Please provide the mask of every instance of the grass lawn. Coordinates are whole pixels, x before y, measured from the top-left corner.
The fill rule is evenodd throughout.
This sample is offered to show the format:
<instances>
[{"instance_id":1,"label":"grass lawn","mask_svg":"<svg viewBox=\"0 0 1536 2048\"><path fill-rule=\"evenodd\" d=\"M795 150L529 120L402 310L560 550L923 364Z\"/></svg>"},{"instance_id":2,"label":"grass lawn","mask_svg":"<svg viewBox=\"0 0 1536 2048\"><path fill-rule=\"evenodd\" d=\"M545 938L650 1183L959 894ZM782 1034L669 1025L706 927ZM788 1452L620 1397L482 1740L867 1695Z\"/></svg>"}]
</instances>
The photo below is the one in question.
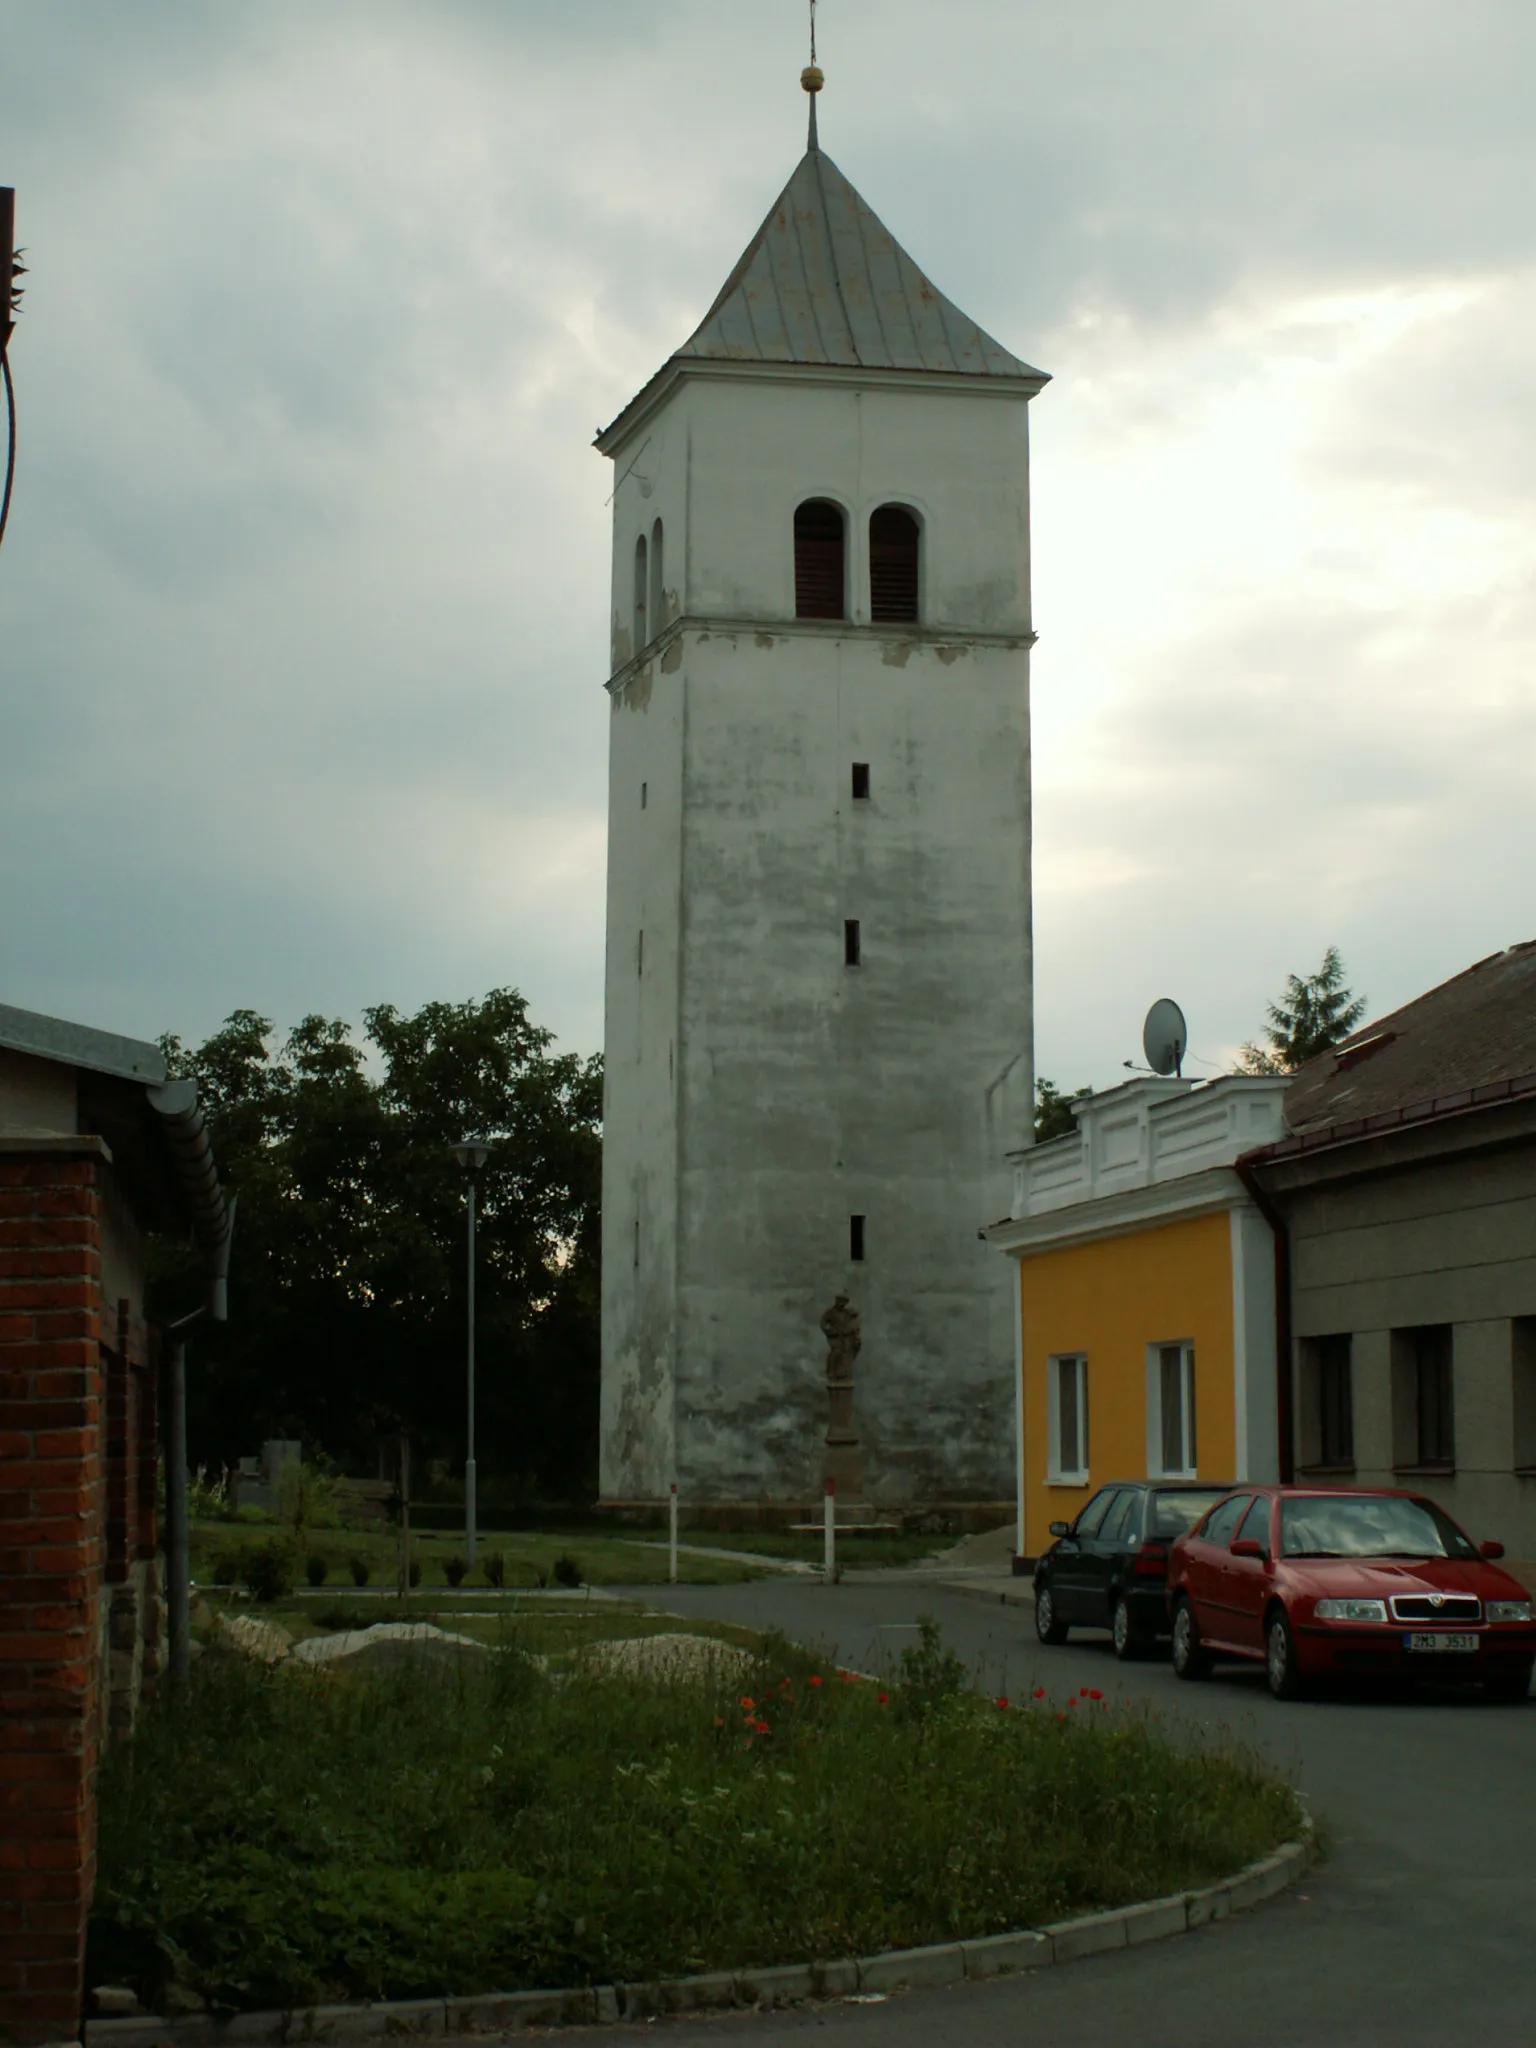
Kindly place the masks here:
<instances>
[{"instance_id":1,"label":"grass lawn","mask_svg":"<svg viewBox=\"0 0 1536 2048\"><path fill-rule=\"evenodd\" d=\"M480 1531L477 1571L466 1583L483 1589L487 1583L483 1568L486 1557L498 1552L505 1562L505 1585L527 1587L552 1583L556 1560L567 1554L579 1565L583 1582L607 1586L658 1585L667 1581L667 1555L632 1538L586 1529L577 1533ZM192 1579L203 1585L226 1582L227 1567L237 1554L280 1538L288 1539L297 1563L296 1580L304 1583L304 1561L312 1552L325 1558L328 1568L327 1586L352 1591L350 1560L360 1556L368 1565L372 1587L395 1585L399 1541L395 1531L379 1524L347 1529L309 1529L296 1540L274 1523L194 1523L190 1533ZM411 1556L421 1565L421 1587L445 1587L444 1561L464 1555L462 1533L411 1532ZM679 1559L679 1580L697 1584L733 1584L762 1575L752 1564L683 1555Z\"/></svg>"},{"instance_id":2,"label":"grass lawn","mask_svg":"<svg viewBox=\"0 0 1536 2048\"><path fill-rule=\"evenodd\" d=\"M703 1969L756 1967L995 1932L1215 1880L1297 1833L1303 1819L1292 1791L1240 1751L1194 1751L1091 1695L996 1704L964 1689L964 1672L928 1631L890 1682L854 1682L779 1640L762 1641L749 1677L709 1673L654 1682L545 1668L514 1647L499 1656L350 1674L204 1655L184 1699L157 1708L105 1759L88 1982L129 1983L152 2011L201 1999L217 2010L649 1979Z\"/></svg>"}]
</instances>

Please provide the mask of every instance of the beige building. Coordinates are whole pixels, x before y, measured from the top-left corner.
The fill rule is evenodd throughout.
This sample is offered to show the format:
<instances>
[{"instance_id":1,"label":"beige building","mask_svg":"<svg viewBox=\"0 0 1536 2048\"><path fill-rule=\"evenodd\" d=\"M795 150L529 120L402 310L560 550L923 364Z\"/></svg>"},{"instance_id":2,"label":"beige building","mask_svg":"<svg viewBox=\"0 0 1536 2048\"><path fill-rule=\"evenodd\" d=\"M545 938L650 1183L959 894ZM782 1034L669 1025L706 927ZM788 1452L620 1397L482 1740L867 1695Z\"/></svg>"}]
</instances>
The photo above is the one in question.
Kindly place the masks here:
<instances>
[{"instance_id":1,"label":"beige building","mask_svg":"<svg viewBox=\"0 0 1536 2048\"><path fill-rule=\"evenodd\" d=\"M1536 941L1498 953L1363 1030L1301 1069L1284 1098L1287 1137L1249 1156L1255 1177L1277 1211L1290 1270L1289 1410L1295 1435L1280 1460L1300 1481L1326 1476L1360 1485L1412 1486L1439 1500L1478 1540L1498 1537L1517 1558L1536 1558Z\"/></svg>"}]
</instances>

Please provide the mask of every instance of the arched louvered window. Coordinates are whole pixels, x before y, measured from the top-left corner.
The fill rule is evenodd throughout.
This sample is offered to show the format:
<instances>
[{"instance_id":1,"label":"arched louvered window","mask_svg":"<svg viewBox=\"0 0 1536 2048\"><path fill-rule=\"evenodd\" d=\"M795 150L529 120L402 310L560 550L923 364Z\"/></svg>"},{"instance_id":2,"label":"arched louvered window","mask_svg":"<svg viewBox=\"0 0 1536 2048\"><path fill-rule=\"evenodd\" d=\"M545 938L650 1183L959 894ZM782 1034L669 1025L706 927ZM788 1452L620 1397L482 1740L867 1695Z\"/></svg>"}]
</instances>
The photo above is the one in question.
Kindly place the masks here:
<instances>
[{"instance_id":1,"label":"arched louvered window","mask_svg":"<svg viewBox=\"0 0 1536 2048\"><path fill-rule=\"evenodd\" d=\"M636 540L635 556L633 605L634 617L634 652L638 653L650 637L647 625L648 588L647 551L646 537L642 533Z\"/></svg>"},{"instance_id":2,"label":"arched louvered window","mask_svg":"<svg viewBox=\"0 0 1536 2048\"><path fill-rule=\"evenodd\" d=\"M649 608L648 621L652 635L660 632L666 624L664 598L664 538L662 521L657 517L652 529L650 544Z\"/></svg>"},{"instance_id":3,"label":"arched louvered window","mask_svg":"<svg viewBox=\"0 0 1536 2048\"><path fill-rule=\"evenodd\" d=\"M814 499L802 503L795 512L794 531L796 617L839 620L845 618L845 523L841 508L828 500Z\"/></svg>"},{"instance_id":4,"label":"arched louvered window","mask_svg":"<svg viewBox=\"0 0 1536 2048\"><path fill-rule=\"evenodd\" d=\"M904 507L889 505L878 508L870 518L870 577L871 617L873 622L915 622L919 615L919 568L920 534L917 519Z\"/></svg>"}]
</instances>

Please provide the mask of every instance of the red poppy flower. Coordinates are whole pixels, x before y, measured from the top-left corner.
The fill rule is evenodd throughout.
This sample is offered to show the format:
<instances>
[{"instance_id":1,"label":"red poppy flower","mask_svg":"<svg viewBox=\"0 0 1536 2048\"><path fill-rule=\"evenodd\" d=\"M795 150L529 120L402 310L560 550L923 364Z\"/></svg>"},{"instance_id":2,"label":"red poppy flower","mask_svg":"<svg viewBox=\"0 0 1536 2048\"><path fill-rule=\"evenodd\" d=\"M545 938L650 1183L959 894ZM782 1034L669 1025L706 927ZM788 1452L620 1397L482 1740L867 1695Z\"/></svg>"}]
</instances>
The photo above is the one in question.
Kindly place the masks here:
<instances>
[{"instance_id":1,"label":"red poppy flower","mask_svg":"<svg viewBox=\"0 0 1536 2048\"><path fill-rule=\"evenodd\" d=\"M823 1681L820 1675L816 1674L812 1674L808 1682L811 1687L820 1687Z\"/></svg>"},{"instance_id":2,"label":"red poppy flower","mask_svg":"<svg viewBox=\"0 0 1536 2048\"><path fill-rule=\"evenodd\" d=\"M878 1694L878 1704L882 1706L888 1703L889 1694L883 1691Z\"/></svg>"},{"instance_id":3,"label":"red poppy flower","mask_svg":"<svg viewBox=\"0 0 1536 2048\"><path fill-rule=\"evenodd\" d=\"M1104 1696L1101 1690L1097 1689L1090 1689L1087 1696L1094 1701L1102 1701Z\"/></svg>"},{"instance_id":4,"label":"red poppy flower","mask_svg":"<svg viewBox=\"0 0 1536 2048\"><path fill-rule=\"evenodd\" d=\"M998 1696L995 1701L996 1707L1000 1710L1008 1709L1009 1703L1007 1696Z\"/></svg>"},{"instance_id":5,"label":"red poppy flower","mask_svg":"<svg viewBox=\"0 0 1536 2048\"><path fill-rule=\"evenodd\" d=\"M718 1716L714 1718L714 1726L717 1728L723 1728L725 1724L723 1718Z\"/></svg>"},{"instance_id":6,"label":"red poppy flower","mask_svg":"<svg viewBox=\"0 0 1536 2048\"><path fill-rule=\"evenodd\" d=\"M1090 1688L1085 1686L1080 1689L1080 1696L1085 1697L1090 1696Z\"/></svg>"},{"instance_id":7,"label":"red poppy flower","mask_svg":"<svg viewBox=\"0 0 1536 2048\"><path fill-rule=\"evenodd\" d=\"M760 1719L754 1722L754 1732L761 1734L767 1734L771 1732L770 1724Z\"/></svg>"},{"instance_id":8,"label":"red poppy flower","mask_svg":"<svg viewBox=\"0 0 1536 2048\"><path fill-rule=\"evenodd\" d=\"M1034 1689L1032 1697L1038 1700L1044 1698L1046 1695L1044 1687L1038 1687Z\"/></svg>"}]
</instances>

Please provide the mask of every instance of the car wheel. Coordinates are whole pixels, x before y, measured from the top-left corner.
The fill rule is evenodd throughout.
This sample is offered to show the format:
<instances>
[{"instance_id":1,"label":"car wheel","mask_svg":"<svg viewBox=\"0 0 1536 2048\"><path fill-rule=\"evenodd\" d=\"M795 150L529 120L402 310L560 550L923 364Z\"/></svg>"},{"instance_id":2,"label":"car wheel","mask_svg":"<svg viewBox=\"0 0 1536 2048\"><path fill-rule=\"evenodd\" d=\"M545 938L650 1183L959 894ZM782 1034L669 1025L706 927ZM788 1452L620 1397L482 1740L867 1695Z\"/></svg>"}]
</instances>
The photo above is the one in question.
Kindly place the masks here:
<instances>
[{"instance_id":1,"label":"car wheel","mask_svg":"<svg viewBox=\"0 0 1536 2048\"><path fill-rule=\"evenodd\" d=\"M1276 1606L1267 1617L1265 1637L1265 1664L1268 1689L1275 1699L1288 1700L1300 1698L1305 1690L1297 1660L1294 1637L1284 1610Z\"/></svg>"},{"instance_id":2,"label":"car wheel","mask_svg":"<svg viewBox=\"0 0 1536 2048\"><path fill-rule=\"evenodd\" d=\"M1532 1666L1527 1664L1520 1672L1488 1678L1483 1681L1484 1696L1491 1702L1508 1705L1518 1705L1524 1703L1530 1695Z\"/></svg>"},{"instance_id":3,"label":"car wheel","mask_svg":"<svg viewBox=\"0 0 1536 2048\"><path fill-rule=\"evenodd\" d=\"M1210 1670L1211 1659L1201 1640L1193 1608L1187 1598L1180 1598L1173 1615L1172 1630L1171 1661L1175 1675L1181 1679L1194 1680L1206 1676Z\"/></svg>"},{"instance_id":4,"label":"car wheel","mask_svg":"<svg viewBox=\"0 0 1536 2048\"><path fill-rule=\"evenodd\" d=\"M1069 1630L1068 1626L1057 1614L1052 1592L1048 1584L1037 1588L1035 1598L1035 1625L1038 1638L1044 1644L1055 1646L1067 1641Z\"/></svg>"},{"instance_id":5,"label":"car wheel","mask_svg":"<svg viewBox=\"0 0 1536 2048\"><path fill-rule=\"evenodd\" d=\"M1116 1598L1112 1616L1111 1629L1114 1652L1121 1661L1130 1661L1145 1656L1151 1639L1133 1622L1126 1598L1121 1595Z\"/></svg>"}]
</instances>

